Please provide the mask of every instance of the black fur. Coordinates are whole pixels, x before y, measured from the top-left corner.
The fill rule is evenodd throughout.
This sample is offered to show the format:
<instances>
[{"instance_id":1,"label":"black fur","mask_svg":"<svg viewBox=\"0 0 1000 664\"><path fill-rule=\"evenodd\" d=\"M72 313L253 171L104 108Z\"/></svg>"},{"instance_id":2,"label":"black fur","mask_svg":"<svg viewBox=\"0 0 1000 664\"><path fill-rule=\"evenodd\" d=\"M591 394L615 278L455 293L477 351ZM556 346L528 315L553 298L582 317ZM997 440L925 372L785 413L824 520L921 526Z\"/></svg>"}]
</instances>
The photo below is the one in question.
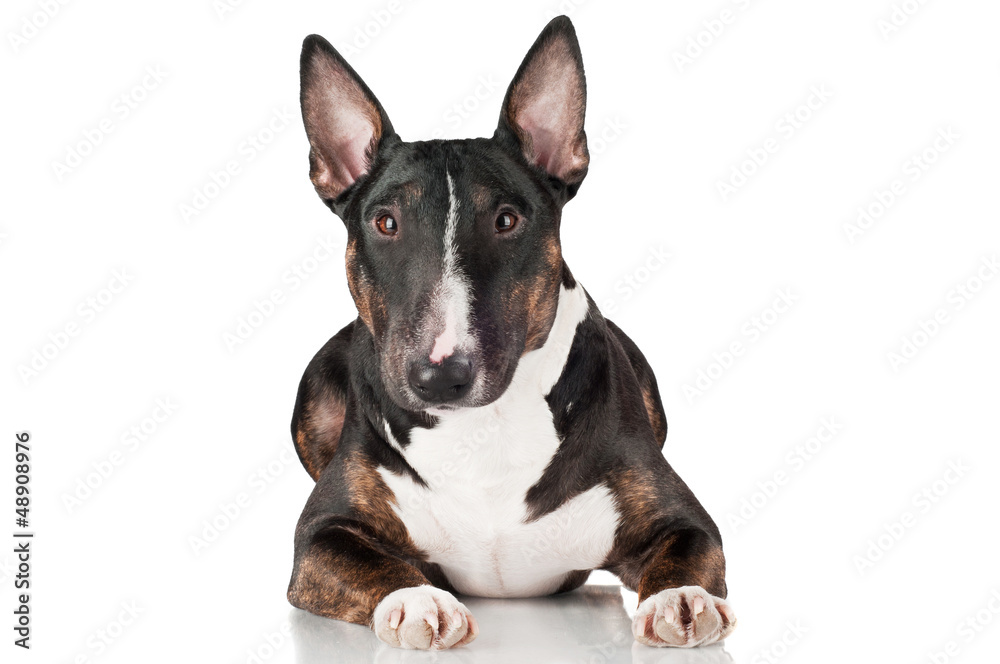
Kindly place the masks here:
<instances>
[{"instance_id":1,"label":"black fur","mask_svg":"<svg viewBox=\"0 0 1000 664\"><path fill-rule=\"evenodd\" d=\"M323 201L344 220L348 235L347 271L360 317L335 335L311 361L301 382L291 425L300 459L317 482L296 527L296 560L288 595L293 604L323 615L365 623L379 601L394 590L427 582L450 589L448 575L411 541L377 469L407 476L426 487L432 484L405 461L414 428L433 429L440 421L406 383L406 368L417 358L425 360L440 329L431 314L436 285L442 281L446 218L457 210L454 254L470 290L476 345L467 351L483 389L454 403L460 407L487 407L507 390L521 357L542 345L553 326L560 289L580 288L562 258L559 236L563 204L575 196L589 166L582 115L586 93L579 47L570 21L562 16L549 24L532 47L507 92L496 133L487 139L403 143L372 93L328 43L314 35L304 42L302 61L303 108L311 144L311 173ZM539 519L594 486L606 485L621 515L612 550L601 567L615 572L643 598L665 588L697 584L720 597L726 594L721 539L716 525L661 454L667 424L652 369L637 346L589 300L589 313L576 329L565 366L546 399L561 444L545 470L524 497L529 520ZM333 191L322 177L332 163L358 164L359 154L338 155L344 144L324 145L324 132L304 106L324 97L305 93L323 85L349 86L351 94L341 94L357 117L371 118L372 139L364 155L365 170L342 191ZM519 111L545 90L544 72L554 62L577 83L562 113L571 123L564 136L572 150L545 149L559 157L551 159L535 150L547 136L518 125ZM582 584L590 570L567 570L560 592ZM512 231L501 233L494 221L505 213L520 220ZM377 220L389 215L399 224L395 233L381 232ZM459 450L455 464L476 450Z\"/></svg>"}]
</instances>

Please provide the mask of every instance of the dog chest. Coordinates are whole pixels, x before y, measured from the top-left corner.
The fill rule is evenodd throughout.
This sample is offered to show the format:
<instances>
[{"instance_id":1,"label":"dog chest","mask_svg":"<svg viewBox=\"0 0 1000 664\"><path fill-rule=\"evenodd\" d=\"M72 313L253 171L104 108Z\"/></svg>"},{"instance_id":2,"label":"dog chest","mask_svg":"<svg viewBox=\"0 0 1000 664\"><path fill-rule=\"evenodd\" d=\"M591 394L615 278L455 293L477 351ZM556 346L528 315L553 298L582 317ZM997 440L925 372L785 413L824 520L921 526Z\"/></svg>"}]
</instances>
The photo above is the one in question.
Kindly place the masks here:
<instances>
[{"instance_id":1,"label":"dog chest","mask_svg":"<svg viewBox=\"0 0 1000 664\"><path fill-rule=\"evenodd\" d=\"M413 430L404 457L429 486L422 487L408 478L382 470L383 477L396 496L396 510L415 544L427 553L429 561L439 564L453 585L462 593L484 596L530 596L551 593L559 588L569 571L598 567L611 549L619 515L608 489L601 484L569 500L553 512L530 522L524 498L528 490L538 481L558 447L559 439L547 404L542 396L529 390L512 390L497 405L444 418L433 430Z\"/></svg>"}]
</instances>

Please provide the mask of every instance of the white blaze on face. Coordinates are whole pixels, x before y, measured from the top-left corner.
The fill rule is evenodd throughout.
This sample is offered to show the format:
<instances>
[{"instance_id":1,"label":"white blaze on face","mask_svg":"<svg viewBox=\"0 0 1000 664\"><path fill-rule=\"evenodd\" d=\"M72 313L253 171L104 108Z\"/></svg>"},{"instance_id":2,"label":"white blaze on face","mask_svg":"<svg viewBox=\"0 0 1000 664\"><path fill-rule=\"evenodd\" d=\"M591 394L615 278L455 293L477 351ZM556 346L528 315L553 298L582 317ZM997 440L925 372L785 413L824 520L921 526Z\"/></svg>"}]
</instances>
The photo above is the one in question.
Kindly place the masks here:
<instances>
[{"instance_id":1,"label":"white blaze on face","mask_svg":"<svg viewBox=\"0 0 1000 664\"><path fill-rule=\"evenodd\" d=\"M451 176L447 174L449 197L449 207L444 240L444 255L442 277L435 290L433 301L438 320L444 324L444 330L436 338L429 358L432 363L440 363L455 352L456 348L465 344L469 335L470 302L468 282L456 264L456 255L455 237L459 213L459 203L454 192L454 185Z\"/></svg>"}]
</instances>

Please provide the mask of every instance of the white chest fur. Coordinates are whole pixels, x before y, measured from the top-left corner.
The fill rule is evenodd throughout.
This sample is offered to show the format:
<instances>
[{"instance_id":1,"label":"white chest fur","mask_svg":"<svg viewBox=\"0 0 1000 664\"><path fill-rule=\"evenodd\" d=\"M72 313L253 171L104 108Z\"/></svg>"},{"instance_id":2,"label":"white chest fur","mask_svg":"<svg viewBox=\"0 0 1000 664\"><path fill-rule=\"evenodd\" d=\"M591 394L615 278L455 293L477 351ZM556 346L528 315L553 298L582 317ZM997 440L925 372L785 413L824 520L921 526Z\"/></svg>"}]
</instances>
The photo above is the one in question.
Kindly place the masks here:
<instances>
[{"instance_id":1,"label":"white chest fur","mask_svg":"<svg viewBox=\"0 0 1000 664\"><path fill-rule=\"evenodd\" d=\"M612 545L619 515L607 488L599 485L577 496L543 517L529 523L524 494L539 480L560 444L545 397L561 375L577 325L587 316L588 304L582 287L570 290L562 289L555 323L545 346L522 357L511 385L502 397L489 406L445 414L432 430L414 429L403 456L429 486L421 487L408 478L379 469L397 500L396 510L417 546L427 552L430 561L439 564L460 593L484 596L532 596L555 592L570 571L596 567L605 559Z\"/></svg>"}]
</instances>

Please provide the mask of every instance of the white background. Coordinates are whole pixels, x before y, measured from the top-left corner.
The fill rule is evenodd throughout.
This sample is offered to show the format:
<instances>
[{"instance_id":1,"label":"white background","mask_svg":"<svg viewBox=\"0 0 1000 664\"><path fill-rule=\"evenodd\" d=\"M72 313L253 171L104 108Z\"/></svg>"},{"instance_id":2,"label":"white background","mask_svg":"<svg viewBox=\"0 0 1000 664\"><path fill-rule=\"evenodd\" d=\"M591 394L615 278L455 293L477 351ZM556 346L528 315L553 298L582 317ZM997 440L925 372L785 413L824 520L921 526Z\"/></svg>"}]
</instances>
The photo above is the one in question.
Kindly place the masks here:
<instances>
[{"instance_id":1,"label":"white background","mask_svg":"<svg viewBox=\"0 0 1000 664\"><path fill-rule=\"evenodd\" d=\"M558 606L533 618L529 635L503 629L542 604L483 610L481 641L440 661L511 661L500 648L556 646L544 661L691 661L842 661L924 661L955 646L932 661L985 662L998 648L999 579L996 495L1000 280L984 266L1000 252L996 190L1000 107L1000 5L985 0L907 4L890 32L891 0L643 3L607 0L532 2L246 2L221 15L213 2L70 2L45 19L36 1L12 0L3 5L0 89L4 90L0 263L2 325L3 538L13 533L13 432L32 433L33 650L13 647L13 545L1 547L3 660L44 662L248 661L248 648L275 663L309 659L302 637L279 636L289 621L304 623L283 598L292 561L292 529L312 483L290 453L288 424L299 376L316 349L355 314L342 267L344 227L317 199L307 178L307 145L298 115L298 50L305 34L320 32L344 52L382 102L403 139L491 135L506 85L548 17L567 10L576 24L587 68L591 173L563 216L564 255L578 279L642 348L656 372L671 429L664 453L718 521L726 543L730 594L741 624L722 650L701 654L600 648L601 620L572 648L553 624L590 618ZM234 348L224 340L277 289L281 300ZM825 417L841 428L807 459L789 459L816 434ZM865 230L848 237L860 207L878 209L897 179L897 195ZM718 187L740 167L753 174L725 200ZM240 168L225 187L213 190L211 176L232 161ZM781 288L794 294L794 306L777 316L768 310ZM194 205L197 191L213 195L201 212L185 221L181 205ZM89 153L66 175L54 170L72 149ZM684 394L701 370L715 377L699 397ZM904 364L892 362L905 337L921 345ZM142 611L131 624L116 628L123 601ZM211 520L224 526L205 548L193 550ZM129 276L122 293L104 292L117 269ZM342 642L371 646L368 632L342 631ZM153 430L157 399L177 407ZM652 249L672 256L660 269L646 270ZM931 335L920 331L939 309L945 320ZM330 641L318 650L336 662L340 646ZM129 442L135 426L147 428L146 440ZM770 322L754 337L754 317ZM958 630L970 618L989 625ZM99 648L99 630L116 636ZM304 282L287 276L311 268ZM723 356L735 341L742 354Z\"/></svg>"}]
</instances>

